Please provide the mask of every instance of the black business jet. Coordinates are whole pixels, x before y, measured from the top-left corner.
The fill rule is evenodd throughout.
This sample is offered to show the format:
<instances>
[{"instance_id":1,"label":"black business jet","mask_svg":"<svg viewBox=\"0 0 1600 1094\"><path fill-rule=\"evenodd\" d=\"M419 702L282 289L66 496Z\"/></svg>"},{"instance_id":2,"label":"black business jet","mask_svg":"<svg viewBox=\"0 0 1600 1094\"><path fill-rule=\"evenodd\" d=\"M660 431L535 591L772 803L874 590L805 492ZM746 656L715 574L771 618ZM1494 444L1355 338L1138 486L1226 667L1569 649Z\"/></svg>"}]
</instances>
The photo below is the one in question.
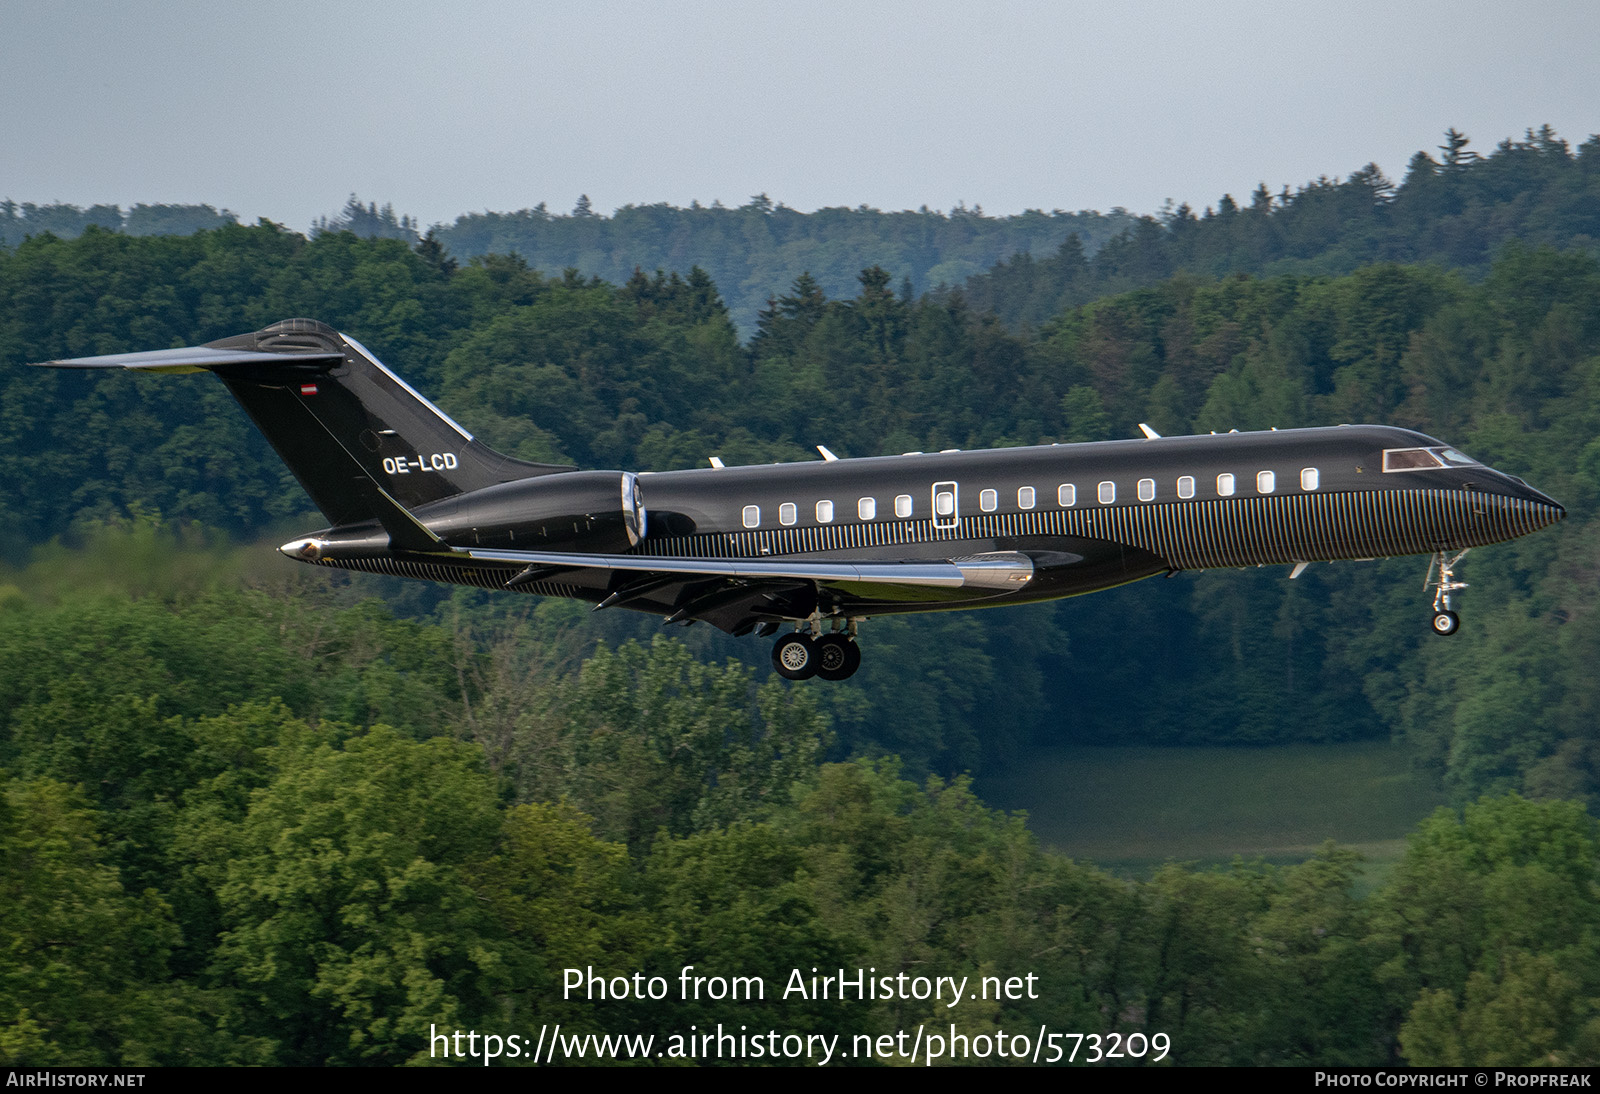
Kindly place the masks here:
<instances>
[{"instance_id":1,"label":"black business jet","mask_svg":"<svg viewBox=\"0 0 1600 1094\"><path fill-rule=\"evenodd\" d=\"M819 445L822 459L812 463L708 468L657 473L583 470L511 459L483 445L348 336L314 320L294 319L197 347L49 361L51 367L214 373L228 386L332 525L279 548L288 557L313 564L588 601L663 615L669 623L704 621L735 635L779 633L772 663L787 678L846 679L860 666L857 625L869 616L1025 603L1097 591L1160 573L1219 567L1293 564L1296 578L1310 562L1415 554L1431 556L1425 587L1434 589L1431 628L1442 636L1458 631L1456 565L1470 548L1520 537L1563 518L1563 507L1517 478L1495 471L1431 437L1395 427L1355 426L1164 438L1143 425L1144 439L839 460Z\"/></svg>"}]
</instances>

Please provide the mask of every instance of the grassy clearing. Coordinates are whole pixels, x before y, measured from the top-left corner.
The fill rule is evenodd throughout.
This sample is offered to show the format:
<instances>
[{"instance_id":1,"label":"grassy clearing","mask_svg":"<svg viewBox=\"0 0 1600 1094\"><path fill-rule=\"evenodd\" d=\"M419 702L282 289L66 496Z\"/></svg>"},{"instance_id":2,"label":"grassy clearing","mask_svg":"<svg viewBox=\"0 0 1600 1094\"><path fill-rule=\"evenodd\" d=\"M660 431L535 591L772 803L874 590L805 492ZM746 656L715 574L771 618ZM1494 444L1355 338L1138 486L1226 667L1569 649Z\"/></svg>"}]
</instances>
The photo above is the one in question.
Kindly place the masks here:
<instances>
[{"instance_id":1,"label":"grassy clearing","mask_svg":"<svg viewBox=\"0 0 1600 1094\"><path fill-rule=\"evenodd\" d=\"M1378 882L1404 850L1406 834L1445 800L1424 778L1414 774L1409 750L1386 742L1362 742L1330 745L1297 745L1265 749L1052 747L1038 750L1008 773L980 779L975 789L991 807L1028 811L1030 827L1047 846L1114 871L1139 876L1168 861L1224 864L1238 857L1282 863L1303 861L1328 839L1359 849L1368 858L1367 883Z\"/></svg>"}]
</instances>

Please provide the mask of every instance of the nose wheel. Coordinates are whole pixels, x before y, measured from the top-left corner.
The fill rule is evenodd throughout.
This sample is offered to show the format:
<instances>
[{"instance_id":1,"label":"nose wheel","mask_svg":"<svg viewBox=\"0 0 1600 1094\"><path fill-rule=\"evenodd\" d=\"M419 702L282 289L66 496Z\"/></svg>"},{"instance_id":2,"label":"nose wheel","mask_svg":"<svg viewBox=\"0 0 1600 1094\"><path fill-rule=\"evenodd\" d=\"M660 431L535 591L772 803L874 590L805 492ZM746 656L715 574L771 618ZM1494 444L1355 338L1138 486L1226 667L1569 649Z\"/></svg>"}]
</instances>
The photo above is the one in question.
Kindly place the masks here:
<instances>
[{"instance_id":1,"label":"nose wheel","mask_svg":"<svg viewBox=\"0 0 1600 1094\"><path fill-rule=\"evenodd\" d=\"M1459 630L1460 620L1451 603L1452 594L1468 587L1467 583L1455 580L1454 569L1468 552L1464 549L1452 555L1448 555L1443 551L1435 552L1425 579L1424 588L1433 588L1435 592L1431 622L1432 632L1440 636L1451 636Z\"/></svg>"}]
</instances>

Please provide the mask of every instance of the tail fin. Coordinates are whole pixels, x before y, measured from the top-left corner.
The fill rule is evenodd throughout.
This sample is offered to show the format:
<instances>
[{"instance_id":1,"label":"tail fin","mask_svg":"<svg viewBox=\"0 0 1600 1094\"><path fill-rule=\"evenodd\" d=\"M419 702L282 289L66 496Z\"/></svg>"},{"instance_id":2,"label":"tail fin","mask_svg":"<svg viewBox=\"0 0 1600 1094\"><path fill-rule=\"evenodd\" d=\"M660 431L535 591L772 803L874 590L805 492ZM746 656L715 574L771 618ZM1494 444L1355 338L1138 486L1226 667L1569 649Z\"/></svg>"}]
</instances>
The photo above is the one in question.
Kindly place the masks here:
<instances>
[{"instance_id":1,"label":"tail fin","mask_svg":"<svg viewBox=\"0 0 1600 1094\"><path fill-rule=\"evenodd\" d=\"M120 367L151 371L210 371L219 375L333 526L382 517L374 486L408 509L497 483L571 470L563 466L531 463L504 456L484 445L388 369L355 340L314 319L288 319L256 332L211 342L201 347L44 362L53 367L85 368Z\"/></svg>"}]
</instances>

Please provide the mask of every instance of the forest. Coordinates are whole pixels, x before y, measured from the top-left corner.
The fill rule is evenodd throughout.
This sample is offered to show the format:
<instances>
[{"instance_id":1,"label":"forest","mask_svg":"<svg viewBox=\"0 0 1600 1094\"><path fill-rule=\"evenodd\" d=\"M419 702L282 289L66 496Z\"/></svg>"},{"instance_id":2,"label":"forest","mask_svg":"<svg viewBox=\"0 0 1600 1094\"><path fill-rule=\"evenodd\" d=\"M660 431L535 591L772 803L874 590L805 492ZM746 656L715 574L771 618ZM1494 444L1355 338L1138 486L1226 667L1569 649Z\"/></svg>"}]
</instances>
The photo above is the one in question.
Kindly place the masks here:
<instances>
[{"instance_id":1,"label":"forest","mask_svg":"<svg viewBox=\"0 0 1600 1094\"><path fill-rule=\"evenodd\" d=\"M0 931L13 958L0 973L0 1063L426 1063L428 1026L620 1032L716 1025L877 1034L952 1019L970 1032L1031 1028L1171 1035L1174 1063L1592 1063L1600 1056L1600 894L1596 874L1596 496L1600 494L1600 269L1593 212L1600 142L1573 151L1543 130L1475 158L1454 135L1392 187L1370 176L1133 224L1089 247L1073 236L1046 260L1017 254L956 286L918 292L908 270L863 261L846 291L802 269L772 286L743 338L716 275L665 261L613 276L541 269L524 253L465 253L441 231L406 238L223 223L180 235L92 225L0 246L0 886ZM52 357L195 344L298 314L347 330L489 444L522 457L632 470L812 458L819 442L843 456L1127 437L1144 420L1164 433L1382 421L1429 432L1553 495L1570 513L1560 528L1469 557L1462 634L1444 641L1426 634L1420 558L1314 567L1291 585L1282 571L1203 572L1028 609L870 622L867 665L847 686L790 685L768 674L764 647L560 603L294 568L269 547L322 521L222 387L204 377L101 377L20 367ZM1063 858L973 796L968 779L1049 742L1240 747L1380 738L1404 740L1455 803L1417 828L1400 863L1375 882L1337 845L1295 865L1169 866L1132 880ZM976 1004L632 1002L599 1008L559 998L564 967L673 972L686 965L774 982L811 965L1040 977L1040 999Z\"/></svg>"}]
</instances>

